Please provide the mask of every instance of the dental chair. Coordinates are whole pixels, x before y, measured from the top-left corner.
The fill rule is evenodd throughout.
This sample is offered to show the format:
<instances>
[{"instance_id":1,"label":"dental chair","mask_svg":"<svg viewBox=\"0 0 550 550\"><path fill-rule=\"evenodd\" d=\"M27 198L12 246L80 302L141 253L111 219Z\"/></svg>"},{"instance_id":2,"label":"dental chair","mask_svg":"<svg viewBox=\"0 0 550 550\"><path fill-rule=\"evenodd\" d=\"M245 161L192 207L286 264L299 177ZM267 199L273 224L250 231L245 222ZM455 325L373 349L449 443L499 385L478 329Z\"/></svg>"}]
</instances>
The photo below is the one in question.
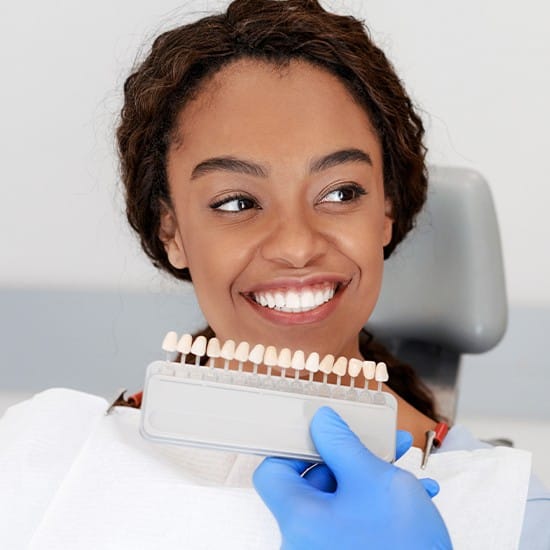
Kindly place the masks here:
<instances>
[{"instance_id":1,"label":"dental chair","mask_svg":"<svg viewBox=\"0 0 550 550\"><path fill-rule=\"evenodd\" d=\"M488 184L478 172L461 168L436 167L430 169L428 198L415 227L386 262L381 295L367 329L396 356L412 365L434 393L440 413L452 423L455 416L458 393L457 388L462 354L480 354L491 349L501 340L507 326L507 305L503 263L497 218Z\"/></svg>"}]
</instances>

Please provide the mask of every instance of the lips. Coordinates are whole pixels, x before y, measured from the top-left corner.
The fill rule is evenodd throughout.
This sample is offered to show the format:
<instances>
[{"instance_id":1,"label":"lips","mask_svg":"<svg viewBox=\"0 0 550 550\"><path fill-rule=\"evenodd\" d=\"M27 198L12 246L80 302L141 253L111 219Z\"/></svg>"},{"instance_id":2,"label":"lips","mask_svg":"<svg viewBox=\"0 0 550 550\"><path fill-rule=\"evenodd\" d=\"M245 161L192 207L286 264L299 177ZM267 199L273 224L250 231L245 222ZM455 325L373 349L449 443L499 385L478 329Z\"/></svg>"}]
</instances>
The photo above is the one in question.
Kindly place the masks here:
<instances>
[{"instance_id":1,"label":"lips","mask_svg":"<svg viewBox=\"0 0 550 550\"><path fill-rule=\"evenodd\" d=\"M342 284L338 282L328 282L311 285L302 286L299 288L282 288L266 289L246 294L250 299L263 308L288 313L302 313L313 310L332 300Z\"/></svg>"}]
</instances>

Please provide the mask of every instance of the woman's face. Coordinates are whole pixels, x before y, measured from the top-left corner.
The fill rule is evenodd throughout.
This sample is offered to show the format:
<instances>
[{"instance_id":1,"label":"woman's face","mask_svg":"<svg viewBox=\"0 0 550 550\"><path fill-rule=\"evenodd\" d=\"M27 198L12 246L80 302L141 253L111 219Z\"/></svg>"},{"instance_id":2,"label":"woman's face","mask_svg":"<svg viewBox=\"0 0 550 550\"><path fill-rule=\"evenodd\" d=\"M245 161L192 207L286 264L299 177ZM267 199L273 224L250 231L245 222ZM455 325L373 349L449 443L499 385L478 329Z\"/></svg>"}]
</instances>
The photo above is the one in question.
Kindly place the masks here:
<instances>
[{"instance_id":1,"label":"woman's face","mask_svg":"<svg viewBox=\"0 0 550 550\"><path fill-rule=\"evenodd\" d=\"M302 61L293 61L284 69L259 61L243 59L220 70L180 113L176 138L168 153L167 169L172 205L162 216L161 236L172 264L178 268L189 267L199 303L206 318L218 338L338 355L358 356L358 333L373 310L380 289L383 266L383 247L391 240L391 207L384 197L381 146L368 117L339 80L331 74Z\"/></svg>"}]
</instances>

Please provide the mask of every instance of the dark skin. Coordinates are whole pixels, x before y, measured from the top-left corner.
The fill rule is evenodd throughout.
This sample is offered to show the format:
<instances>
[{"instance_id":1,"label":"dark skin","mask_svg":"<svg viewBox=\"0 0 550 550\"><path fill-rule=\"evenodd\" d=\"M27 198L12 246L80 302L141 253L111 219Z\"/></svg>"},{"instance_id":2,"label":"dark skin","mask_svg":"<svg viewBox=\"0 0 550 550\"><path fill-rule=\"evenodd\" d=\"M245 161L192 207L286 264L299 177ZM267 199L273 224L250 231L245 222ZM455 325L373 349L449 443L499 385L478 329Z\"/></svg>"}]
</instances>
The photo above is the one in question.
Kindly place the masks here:
<instances>
[{"instance_id":1,"label":"dark skin","mask_svg":"<svg viewBox=\"0 0 550 550\"><path fill-rule=\"evenodd\" d=\"M360 357L357 335L372 313L380 290L383 268L383 248L392 239L392 205L385 196L381 145L368 116L336 77L303 61L292 61L287 68L276 68L264 62L244 59L222 68L179 114L177 136L169 151L167 169L172 204L166 206L159 233L173 267L190 269L201 310L219 339L271 345L346 358ZM279 311L260 305L260 300L291 292L298 296L319 292L330 291L331 296L326 303L309 306L308 311ZM416 446L423 447L426 432L436 424L394 393L399 405L398 428L411 432Z\"/></svg>"}]
</instances>

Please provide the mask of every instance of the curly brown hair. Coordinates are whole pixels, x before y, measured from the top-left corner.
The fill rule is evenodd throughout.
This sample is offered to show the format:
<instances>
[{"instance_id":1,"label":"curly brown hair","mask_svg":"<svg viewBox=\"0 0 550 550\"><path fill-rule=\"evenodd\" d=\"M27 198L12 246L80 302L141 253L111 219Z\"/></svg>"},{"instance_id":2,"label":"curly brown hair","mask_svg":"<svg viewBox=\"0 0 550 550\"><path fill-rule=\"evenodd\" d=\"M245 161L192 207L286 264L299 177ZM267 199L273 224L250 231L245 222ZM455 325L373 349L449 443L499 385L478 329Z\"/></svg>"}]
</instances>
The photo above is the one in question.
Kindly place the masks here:
<instances>
[{"instance_id":1,"label":"curly brown hair","mask_svg":"<svg viewBox=\"0 0 550 550\"><path fill-rule=\"evenodd\" d=\"M372 41L363 23L351 16L343 16L325 11L317 0L233 0L224 13L209 16L166 32L156 38L149 54L127 79L124 86L124 102L117 134L122 179L125 189L128 221L140 238L143 249L157 267L166 270L181 280L191 280L188 269L178 269L170 265L163 242L159 239L160 219L165 206L171 204L166 171L167 152L176 135L177 116L188 102L196 97L211 76L225 66L242 58L253 58L282 67L292 60L306 61L337 76L369 116L382 147L385 195L391 200L393 224L392 239L384 249L384 258L388 257L413 226L415 217L425 202L427 183L423 124L387 57ZM409 401L414 401L418 409L434 417L433 401L426 388L408 377Z\"/></svg>"}]
</instances>

